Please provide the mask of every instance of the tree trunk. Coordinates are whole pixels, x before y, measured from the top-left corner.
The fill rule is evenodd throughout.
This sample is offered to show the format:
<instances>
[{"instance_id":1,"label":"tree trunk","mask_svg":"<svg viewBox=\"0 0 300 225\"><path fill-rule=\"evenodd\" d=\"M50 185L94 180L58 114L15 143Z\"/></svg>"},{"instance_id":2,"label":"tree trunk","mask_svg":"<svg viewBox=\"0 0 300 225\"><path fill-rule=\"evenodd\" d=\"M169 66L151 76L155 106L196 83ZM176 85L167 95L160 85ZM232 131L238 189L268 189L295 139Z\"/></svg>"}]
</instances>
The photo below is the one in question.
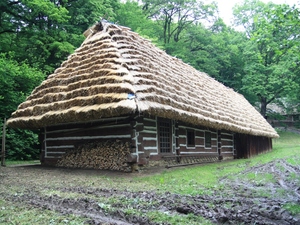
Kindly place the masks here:
<instances>
[{"instance_id":1,"label":"tree trunk","mask_svg":"<svg viewBox=\"0 0 300 225\"><path fill-rule=\"evenodd\" d=\"M5 154L6 148L5 148L6 132L6 119L5 117L3 125L2 140L2 145L1 160L1 166L6 166L5 161Z\"/></svg>"},{"instance_id":2,"label":"tree trunk","mask_svg":"<svg viewBox=\"0 0 300 225\"><path fill-rule=\"evenodd\" d=\"M266 113L267 101L266 97L261 97L261 107L260 112L263 117L266 118Z\"/></svg>"}]
</instances>

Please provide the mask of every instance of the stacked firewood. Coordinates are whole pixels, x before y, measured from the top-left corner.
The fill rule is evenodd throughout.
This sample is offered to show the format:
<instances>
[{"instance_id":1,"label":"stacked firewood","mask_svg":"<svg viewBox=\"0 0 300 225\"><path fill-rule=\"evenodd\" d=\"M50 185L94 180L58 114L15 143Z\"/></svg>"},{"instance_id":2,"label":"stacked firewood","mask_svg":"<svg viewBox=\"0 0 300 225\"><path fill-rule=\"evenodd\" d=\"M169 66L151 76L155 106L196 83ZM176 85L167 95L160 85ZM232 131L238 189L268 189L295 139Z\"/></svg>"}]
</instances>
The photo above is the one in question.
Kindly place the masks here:
<instances>
[{"instance_id":1,"label":"stacked firewood","mask_svg":"<svg viewBox=\"0 0 300 225\"><path fill-rule=\"evenodd\" d=\"M127 158L130 153L130 146L129 142L124 142L118 140L114 141L110 141L98 142L87 143L79 146L73 150L66 152L58 162L57 161L57 166L61 167L74 168L80 168L103 169L112 170L127 171L131 171L131 167L127 164Z\"/></svg>"}]
</instances>

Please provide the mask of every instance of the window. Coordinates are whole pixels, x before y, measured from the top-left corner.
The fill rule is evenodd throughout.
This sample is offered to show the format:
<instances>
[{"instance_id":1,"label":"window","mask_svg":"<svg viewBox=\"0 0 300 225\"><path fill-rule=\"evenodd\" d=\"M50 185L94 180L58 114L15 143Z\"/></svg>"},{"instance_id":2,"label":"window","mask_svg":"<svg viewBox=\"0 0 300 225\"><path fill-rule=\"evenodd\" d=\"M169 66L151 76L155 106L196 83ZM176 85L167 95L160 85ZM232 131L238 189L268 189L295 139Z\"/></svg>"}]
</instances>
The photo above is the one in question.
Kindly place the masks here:
<instances>
[{"instance_id":1,"label":"window","mask_svg":"<svg viewBox=\"0 0 300 225\"><path fill-rule=\"evenodd\" d=\"M206 148L210 148L211 146L211 132L207 131L205 131L205 146Z\"/></svg>"},{"instance_id":2,"label":"window","mask_svg":"<svg viewBox=\"0 0 300 225\"><path fill-rule=\"evenodd\" d=\"M161 121L160 123L159 121L159 138L160 152L163 153L170 153L171 151L171 129L170 122Z\"/></svg>"},{"instance_id":3,"label":"window","mask_svg":"<svg viewBox=\"0 0 300 225\"><path fill-rule=\"evenodd\" d=\"M194 130L187 130L187 145L188 147L195 146L195 134Z\"/></svg>"}]
</instances>

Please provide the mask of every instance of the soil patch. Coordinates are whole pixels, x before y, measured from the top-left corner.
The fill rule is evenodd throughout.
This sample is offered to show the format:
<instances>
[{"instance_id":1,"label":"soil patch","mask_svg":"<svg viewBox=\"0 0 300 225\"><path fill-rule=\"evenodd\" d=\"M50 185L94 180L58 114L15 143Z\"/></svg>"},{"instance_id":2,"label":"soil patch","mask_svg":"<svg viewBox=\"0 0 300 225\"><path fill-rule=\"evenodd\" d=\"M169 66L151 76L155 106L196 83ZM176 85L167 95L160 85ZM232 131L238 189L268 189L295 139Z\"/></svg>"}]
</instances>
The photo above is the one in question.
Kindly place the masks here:
<instances>
[{"instance_id":1,"label":"soil patch","mask_svg":"<svg viewBox=\"0 0 300 225\"><path fill-rule=\"evenodd\" d=\"M132 174L118 172L86 170L75 170L43 167L37 166L5 168L1 168L0 173L1 184L0 191L1 196L5 196L5 200L13 202L20 202L38 208L51 210L65 214L76 214L87 218L86 224L114 224L118 225L137 224L158 224L150 219L147 215L149 212L156 211L170 215L184 215L191 214L204 217L216 224L260 224L275 225L300 224L299 215L291 215L283 206L287 203L300 203L300 190L299 185L291 176L300 176L300 168L289 164L284 160L277 160L270 163L251 168L231 178L222 178L219 184L224 186L224 191L213 191L211 195L198 195L194 196L174 194L167 192L162 194L155 191L134 191L105 188L105 184L98 188L96 184L89 187L82 184L91 181L90 177L100 176L110 178L114 177L129 178L142 174ZM251 181L244 176L253 177ZM265 192L265 197L261 192Z\"/></svg>"}]
</instances>

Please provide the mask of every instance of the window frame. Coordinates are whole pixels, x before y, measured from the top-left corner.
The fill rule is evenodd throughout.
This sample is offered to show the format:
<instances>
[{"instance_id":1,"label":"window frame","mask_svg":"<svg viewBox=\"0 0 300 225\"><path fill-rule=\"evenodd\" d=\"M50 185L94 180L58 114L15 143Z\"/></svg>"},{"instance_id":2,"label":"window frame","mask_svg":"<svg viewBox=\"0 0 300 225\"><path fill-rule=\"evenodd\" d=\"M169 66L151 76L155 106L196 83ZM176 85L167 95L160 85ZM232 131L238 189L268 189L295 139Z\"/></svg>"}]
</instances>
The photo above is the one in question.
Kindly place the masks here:
<instances>
[{"instance_id":1,"label":"window frame","mask_svg":"<svg viewBox=\"0 0 300 225\"><path fill-rule=\"evenodd\" d=\"M186 132L186 143L187 147L195 147L195 138L196 140L195 135L195 130L191 129L187 129ZM189 135L190 133L191 135L191 136ZM191 138L193 139L190 139Z\"/></svg>"},{"instance_id":2,"label":"window frame","mask_svg":"<svg viewBox=\"0 0 300 225\"><path fill-rule=\"evenodd\" d=\"M172 154L172 125L171 121L162 119L160 119L157 121L158 131L158 136L157 134L158 142L159 154L165 155ZM166 123L169 125L164 127L169 129L169 136L168 134L169 142L169 151L165 152L167 151L162 152L161 141L161 123Z\"/></svg>"},{"instance_id":3,"label":"window frame","mask_svg":"<svg viewBox=\"0 0 300 225\"><path fill-rule=\"evenodd\" d=\"M212 146L212 132L210 131L205 131L204 136L204 144L205 148L211 148Z\"/></svg>"}]
</instances>

